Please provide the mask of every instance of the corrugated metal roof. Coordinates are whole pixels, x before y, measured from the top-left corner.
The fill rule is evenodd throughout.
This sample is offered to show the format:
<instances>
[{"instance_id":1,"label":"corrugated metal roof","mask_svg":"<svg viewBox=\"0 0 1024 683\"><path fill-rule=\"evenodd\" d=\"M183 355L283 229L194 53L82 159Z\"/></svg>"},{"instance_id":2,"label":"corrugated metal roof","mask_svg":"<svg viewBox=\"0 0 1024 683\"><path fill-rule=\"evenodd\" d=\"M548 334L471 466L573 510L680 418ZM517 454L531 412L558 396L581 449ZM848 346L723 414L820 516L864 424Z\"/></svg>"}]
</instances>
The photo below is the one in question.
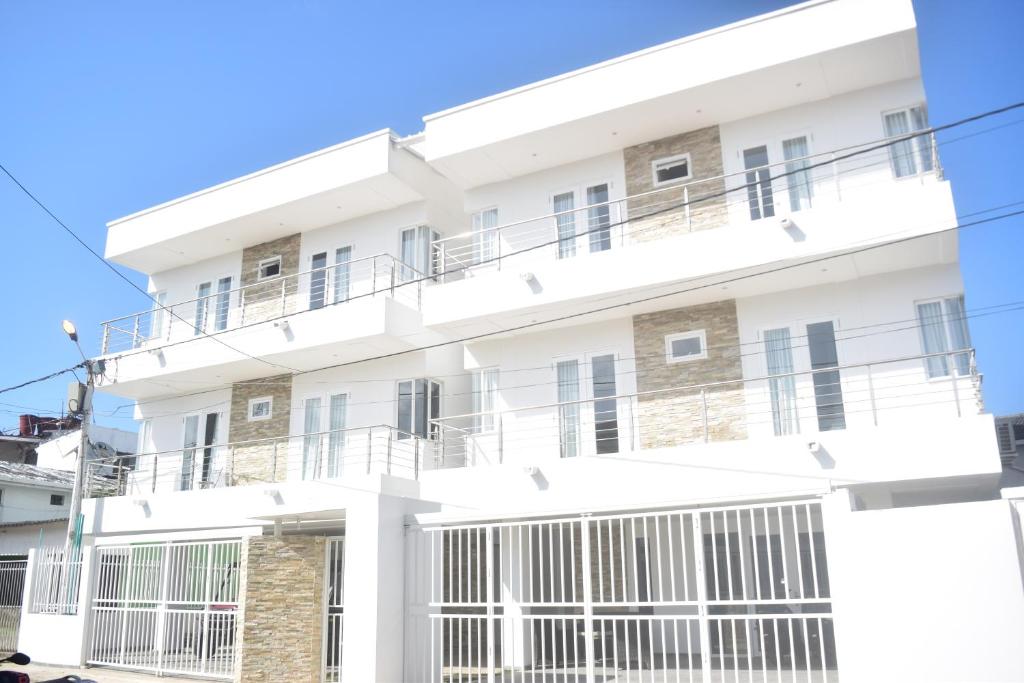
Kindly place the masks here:
<instances>
[{"instance_id":1,"label":"corrugated metal roof","mask_svg":"<svg viewBox=\"0 0 1024 683\"><path fill-rule=\"evenodd\" d=\"M71 471L44 468L26 464L5 462L0 462L0 481L30 485L67 489L73 488L75 473Z\"/></svg>"}]
</instances>

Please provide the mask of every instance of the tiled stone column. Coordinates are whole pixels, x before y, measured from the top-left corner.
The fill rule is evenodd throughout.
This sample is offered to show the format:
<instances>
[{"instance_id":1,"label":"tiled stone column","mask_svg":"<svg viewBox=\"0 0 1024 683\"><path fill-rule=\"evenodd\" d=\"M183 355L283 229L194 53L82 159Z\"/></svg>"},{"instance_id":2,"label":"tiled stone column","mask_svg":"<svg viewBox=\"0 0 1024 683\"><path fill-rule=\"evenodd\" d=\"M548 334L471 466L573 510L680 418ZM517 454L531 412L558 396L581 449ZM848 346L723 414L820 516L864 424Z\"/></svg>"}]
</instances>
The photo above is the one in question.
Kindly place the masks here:
<instances>
[{"instance_id":1,"label":"tiled stone column","mask_svg":"<svg viewBox=\"0 0 1024 683\"><path fill-rule=\"evenodd\" d=\"M241 284L243 288L242 297L242 323L247 324L271 319L301 310L298 298L298 278L291 277L281 281L273 281L258 285L258 265L260 261L276 256L281 256L281 277L297 274L300 269L300 257L301 235L296 234L243 249L242 256Z\"/></svg>"},{"instance_id":2,"label":"tiled stone column","mask_svg":"<svg viewBox=\"0 0 1024 683\"><path fill-rule=\"evenodd\" d=\"M640 315L633 317L638 392L661 389L742 379L742 375L735 299ZM640 440L642 448L657 448L704 440L702 403L699 391L678 391L642 396L639 401ZM738 381L707 389L708 441L746 439L745 414L742 383ZM707 358L677 363L668 363L665 354L665 336L672 334L700 330L706 331Z\"/></svg>"},{"instance_id":3,"label":"tiled stone column","mask_svg":"<svg viewBox=\"0 0 1024 683\"><path fill-rule=\"evenodd\" d=\"M689 184L687 195L690 203L689 214L685 208L678 208L645 218L642 217L669 205L682 203L685 197L681 187L664 189L646 197L630 200L628 204L629 232L635 241L650 241L673 235L719 227L727 223L726 196L703 199L724 192L723 165L719 129L717 125L625 148L624 153L627 193L632 196L654 190L652 161L689 153L691 178L679 184ZM716 178L717 179L693 184L693 180Z\"/></svg>"},{"instance_id":4,"label":"tiled stone column","mask_svg":"<svg viewBox=\"0 0 1024 683\"><path fill-rule=\"evenodd\" d=\"M323 537L294 535L281 537L250 537L244 544L241 566L242 586L241 622L235 682L245 683L288 681L298 683L317 683L321 680L326 542Z\"/></svg>"},{"instance_id":5,"label":"tiled stone column","mask_svg":"<svg viewBox=\"0 0 1024 683\"><path fill-rule=\"evenodd\" d=\"M233 447L228 456L231 469L231 485L241 485L258 482L283 481L287 477L288 439L291 405L291 376L287 374L237 383L232 386L229 438L233 442L261 439L274 439L270 441ZM272 414L269 419L248 421L249 400L267 396L272 397Z\"/></svg>"}]
</instances>

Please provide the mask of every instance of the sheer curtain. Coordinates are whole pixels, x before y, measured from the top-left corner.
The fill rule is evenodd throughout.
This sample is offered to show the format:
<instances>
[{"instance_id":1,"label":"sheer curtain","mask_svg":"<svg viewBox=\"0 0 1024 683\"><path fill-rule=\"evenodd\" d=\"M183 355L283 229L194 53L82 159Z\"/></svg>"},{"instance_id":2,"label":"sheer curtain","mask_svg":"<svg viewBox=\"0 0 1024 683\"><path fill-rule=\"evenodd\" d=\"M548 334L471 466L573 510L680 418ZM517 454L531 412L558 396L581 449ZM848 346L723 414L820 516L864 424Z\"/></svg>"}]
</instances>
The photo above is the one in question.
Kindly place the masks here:
<instances>
[{"instance_id":1,"label":"sheer curtain","mask_svg":"<svg viewBox=\"0 0 1024 683\"><path fill-rule=\"evenodd\" d=\"M971 344L964 305L964 300L962 296L945 299L945 306L946 319L952 350L969 349ZM970 353L962 353L955 356L955 361L956 370L959 375L967 375L970 371Z\"/></svg>"},{"instance_id":2,"label":"sheer curtain","mask_svg":"<svg viewBox=\"0 0 1024 683\"><path fill-rule=\"evenodd\" d=\"M492 368L474 372L472 376L473 422L473 432L477 433L495 430L495 412L497 405L498 379L498 369Z\"/></svg>"},{"instance_id":3,"label":"sheer curtain","mask_svg":"<svg viewBox=\"0 0 1024 683\"><path fill-rule=\"evenodd\" d=\"M590 252L596 252L611 249L610 207L607 203L609 198L608 184L601 184L586 188L588 210L587 208L589 240Z\"/></svg>"},{"instance_id":4,"label":"sheer curtain","mask_svg":"<svg viewBox=\"0 0 1024 683\"><path fill-rule=\"evenodd\" d=\"M923 346L925 354L940 353L948 351L944 327L941 303L937 301L918 304L917 308ZM946 356L934 356L925 359L928 378L947 376L949 372Z\"/></svg>"},{"instance_id":5,"label":"sheer curtain","mask_svg":"<svg viewBox=\"0 0 1024 683\"><path fill-rule=\"evenodd\" d=\"M912 141L904 140L895 143L890 146L889 151L895 177L902 177L917 174L917 169ZM895 137L910 134L910 124L906 110L887 114L884 117L885 132L887 137Z\"/></svg>"},{"instance_id":6,"label":"sheer curtain","mask_svg":"<svg viewBox=\"0 0 1024 683\"><path fill-rule=\"evenodd\" d=\"M492 228L497 228L498 220L498 208L491 208L474 214L472 223L474 263L486 262L497 256L496 247L499 236L497 231Z\"/></svg>"},{"instance_id":7,"label":"sheer curtain","mask_svg":"<svg viewBox=\"0 0 1024 683\"><path fill-rule=\"evenodd\" d=\"M809 153L806 136L783 140L783 154L786 161L785 169L788 174L787 178L790 209L794 211L810 208L812 192L810 173L806 170L808 163L806 157Z\"/></svg>"},{"instance_id":8,"label":"sheer curtain","mask_svg":"<svg viewBox=\"0 0 1024 683\"><path fill-rule=\"evenodd\" d=\"M330 397L329 414L328 459L328 477L337 477L342 474L344 467L344 449L346 438L344 430L346 426L347 394L335 394Z\"/></svg>"},{"instance_id":9,"label":"sheer curtain","mask_svg":"<svg viewBox=\"0 0 1024 683\"><path fill-rule=\"evenodd\" d=\"M569 403L559 407L561 457L575 457L579 455L580 435L580 403ZM579 397L579 365L577 360L558 361L557 365L558 397L559 403L577 401Z\"/></svg>"},{"instance_id":10,"label":"sheer curtain","mask_svg":"<svg viewBox=\"0 0 1024 683\"><path fill-rule=\"evenodd\" d=\"M915 139L920 157L920 164L923 172L927 172L933 170L932 146L933 141L931 135L923 135ZM914 131L924 130L928 127L927 114L923 107L918 106L910 109L912 127Z\"/></svg>"},{"instance_id":11,"label":"sheer curtain","mask_svg":"<svg viewBox=\"0 0 1024 683\"><path fill-rule=\"evenodd\" d=\"M795 381L792 375L793 367L790 332L788 328L779 328L764 332L764 341L768 375L788 375L784 377L774 377L769 379L770 397L774 430L776 435L794 434L798 432Z\"/></svg>"},{"instance_id":12,"label":"sheer curtain","mask_svg":"<svg viewBox=\"0 0 1024 683\"><path fill-rule=\"evenodd\" d=\"M304 404L304 426L302 472L302 479L307 480L316 478L318 468L320 460L320 453L321 435L316 433L320 431L321 419L321 397L307 398Z\"/></svg>"},{"instance_id":13,"label":"sheer curtain","mask_svg":"<svg viewBox=\"0 0 1024 683\"><path fill-rule=\"evenodd\" d=\"M553 196L553 208L555 213L570 212L556 216L556 224L558 240L558 259L575 256L576 250L576 234L574 206L574 193L568 192Z\"/></svg>"},{"instance_id":14,"label":"sheer curtain","mask_svg":"<svg viewBox=\"0 0 1024 683\"><path fill-rule=\"evenodd\" d=\"M334 279L334 294L333 298L334 304L348 300L350 295L350 276L351 246L337 248L335 258Z\"/></svg>"}]
</instances>

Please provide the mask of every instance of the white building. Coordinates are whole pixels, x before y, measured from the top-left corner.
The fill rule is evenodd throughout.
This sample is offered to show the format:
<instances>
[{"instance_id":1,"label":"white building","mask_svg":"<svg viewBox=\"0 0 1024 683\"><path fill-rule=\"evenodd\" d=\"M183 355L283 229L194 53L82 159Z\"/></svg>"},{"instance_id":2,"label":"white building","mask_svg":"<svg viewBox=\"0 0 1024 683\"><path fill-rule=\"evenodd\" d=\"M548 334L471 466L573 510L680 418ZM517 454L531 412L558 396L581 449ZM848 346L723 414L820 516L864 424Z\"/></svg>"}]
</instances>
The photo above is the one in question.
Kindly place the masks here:
<instances>
[{"instance_id":1,"label":"white building","mask_svg":"<svg viewBox=\"0 0 1024 683\"><path fill-rule=\"evenodd\" d=\"M122 495L86 501L82 597L74 615L25 614L20 645L36 659L238 680L450 681L779 680L782 676L847 681L1020 680L1024 605L1013 502L999 496L1000 463L992 417L983 411L957 254L956 212L934 140L929 127L910 0L814 0L426 116L424 132L404 138L384 129L110 222L106 257L148 275L156 307L105 324L102 390L138 401L139 453Z\"/></svg>"}]
</instances>

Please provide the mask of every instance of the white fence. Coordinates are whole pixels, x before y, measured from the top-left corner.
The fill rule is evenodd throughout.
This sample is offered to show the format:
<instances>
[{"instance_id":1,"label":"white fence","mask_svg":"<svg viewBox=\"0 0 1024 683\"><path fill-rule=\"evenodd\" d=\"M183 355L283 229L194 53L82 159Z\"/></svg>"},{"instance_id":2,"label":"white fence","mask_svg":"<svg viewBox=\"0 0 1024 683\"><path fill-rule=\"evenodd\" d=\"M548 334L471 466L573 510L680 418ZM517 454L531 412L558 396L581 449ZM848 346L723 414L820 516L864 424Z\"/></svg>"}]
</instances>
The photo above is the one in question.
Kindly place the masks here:
<instances>
[{"instance_id":1,"label":"white fence","mask_svg":"<svg viewBox=\"0 0 1024 683\"><path fill-rule=\"evenodd\" d=\"M163 673L231 679L235 668L235 645L239 595L240 540L104 546L96 547L94 592L87 663Z\"/></svg>"},{"instance_id":2,"label":"white fence","mask_svg":"<svg viewBox=\"0 0 1024 683\"><path fill-rule=\"evenodd\" d=\"M0 652L12 652L16 650L19 630L27 562L26 560L2 560L0 564Z\"/></svg>"},{"instance_id":3,"label":"white fence","mask_svg":"<svg viewBox=\"0 0 1024 683\"><path fill-rule=\"evenodd\" d=\"M408 535L406 680L441 681L698 681L834 681L838 679L824 538L817 500L760 505L525 521L415 529Z\"/></svg>"},{"instance_id":4,"label":"white fence","mask_svg":"<svg viewBox=\"0 0 1024 683\"><path fill-rule=\"evenodd\" d=\"M78 613L82 567L82 556L80 551L72 557L71 563L64 564L64 547L44 547L36 550L32 576L29 612L35 614L73 615Z\"/></svg>"}]
</instances>

